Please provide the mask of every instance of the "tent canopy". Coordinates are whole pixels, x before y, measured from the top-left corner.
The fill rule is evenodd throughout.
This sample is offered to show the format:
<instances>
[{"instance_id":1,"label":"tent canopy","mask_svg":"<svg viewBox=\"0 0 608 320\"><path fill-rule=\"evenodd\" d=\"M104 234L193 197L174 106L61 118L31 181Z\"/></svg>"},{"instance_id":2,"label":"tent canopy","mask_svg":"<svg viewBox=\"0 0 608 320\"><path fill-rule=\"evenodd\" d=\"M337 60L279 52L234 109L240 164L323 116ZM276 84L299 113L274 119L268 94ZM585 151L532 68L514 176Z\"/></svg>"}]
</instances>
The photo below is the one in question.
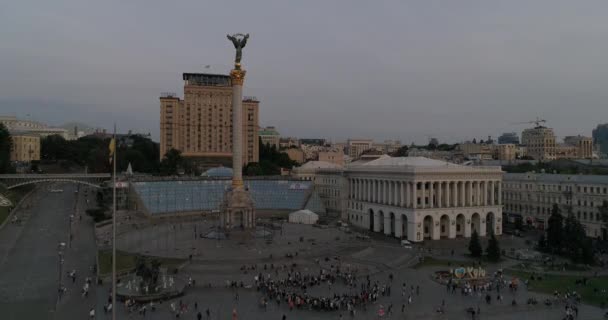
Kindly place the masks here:
<instances>
[{"instance_id":1,"label":"tent canopy","mask_svg":"<svg viewBox=\"0 0 608 320\"><path fill-rule=\"evenodd\" d=\"M315 224L318 220L319 216L315 213L307 209L303 209L305 210L301 210L293 212L289 214L289 222L292 223L311 224Z\"/></svg>"}]
</instances>

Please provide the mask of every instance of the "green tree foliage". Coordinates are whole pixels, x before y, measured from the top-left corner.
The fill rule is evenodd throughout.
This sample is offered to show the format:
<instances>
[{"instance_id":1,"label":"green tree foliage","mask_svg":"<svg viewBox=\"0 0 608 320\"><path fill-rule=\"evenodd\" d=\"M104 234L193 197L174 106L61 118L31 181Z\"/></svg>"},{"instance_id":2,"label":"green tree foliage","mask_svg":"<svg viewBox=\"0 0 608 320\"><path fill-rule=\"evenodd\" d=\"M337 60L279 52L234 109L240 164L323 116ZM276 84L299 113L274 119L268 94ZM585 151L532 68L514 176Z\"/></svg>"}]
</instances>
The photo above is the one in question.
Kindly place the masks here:
<instances>
[{"instance_id":1,"label":"green tree foliage","mask_svg":"<svg viewBox=\"0 0 608 320\"><path fill-rule=\"evenodd\" d=\"M7 128L2 124L0 124L0 173L9 173L13 171L10 160L10 155L12 144L12 139L10 134Z\"/></svg>"},{"instance_id":2,"label":"green tree foliage","mask_svg":"<svg viewBox=\"0 0 608 320\"><path fill-rule=\"evenodd\" d=\"M608 201L606 200L604 200L601 206L598 207L598 210L600 214L601 220L604 226L604 228L608 229Z\"/></svg>"},{"instance_id":3,"label":"green tree foliage","mask_svg":"<svg viewBox=\"0 0 608 320\"><path fill-rule=\"evenodd\" d=\"M563 240L564 254L574 262L577 263L593 263L593 253L591 241L586 236L585 230L581 223L575 218L573 214L569 214L565 221L564 226Z\"/></svg>"},{"instance_id":4,"label":"green tree foliage","mask_svg":"<svg viewBox=\"0 0 608 320\"><path fill-rule=\"evenodd\" d=\"M158 172L160 163L157 159L159 159L159 145L151 140L137 135L130 136L132 142L131 146L119 145L117 153L117 170L122 172L127 170L128 164L131 163L134 172L154 173Z\"/></svg>"},{"instance_id":5,"label":"green tree foliage","mask_svg":"<svg viewBox=\"0 0 608 320\"><path fill-rule=\"evenodd\" d=\"M476 257L481 257L482 253L482 247L480 241L479 236L476 230L475 229L471 235L471 236L468 247L471 256Z\"/></svg>"},{"instance_id":6,"label":"green tree foliage","mask_svg":"<svg viewBox=\"0 0 608 320\"><path fill-rule=\"evenodd\" d=\"M557 204L553 204L550 216L548 220L547 237L547 248L553 252L557 253L561 252L562 247L563 233L564 228L563 217L559 208Z\"/></svg>"},{"instance_id":7,"label":"green tree foliage","mask_svg":"<svg viewBox=\"0 0 608 320\"><path fill-rule=\"evenodd\" d=\"M185 161L181 154L181 152L175 149L170 149L164 156L160 164L160 175L177 175L180 168L183 168Z\"/></svg>"},{"instance_id":8,"label":"green tree foliage","mask_svg":"<svg viewBox=\"0 0 608 320\"><path fill-rule=\"evenodd\" d=\"M94 136L89 136L83 137L77 140L68 141L58 135L45 137L41 142L41 156L43 160L49 160L53 161L62 160L81 166L87 166L90 172L108 172L111 170L109 160L109 151L108 147L110 142L109 138L102 139ZM137 172L154 173L158 172L159 168L159 148L158 144L149 139L137 135L133 135L127 138L133 142L128 146L118 141L117 146L117 172L125 171L131 162L133 170Z\"/></svg>"},{"instance_id":9,"label":"green tree foliage","mask_svg":"<svg viewBox=\"0 0 608 320\"><path fill-rule=\"evenodd\" d=\"M408 156L408 150L409 150L408 146L404 146L406 145L402 146L394 152L391 155L391 156L396 157L404 157Z\"/></svg>"},{"instance_id":10,"label":"green tree foliage","mask_svg":"<svg viewBox=\"0 0 608 320\"><path fill-rule=\"evenodd\" d=\"M489 242L488 240L488 245L486 249L486 252L488 260L491 261L496 262L500 260L501 253L500 250L499 243L495 236L494 232L491 232Z\"/></svg>"},{"instance_id":11,"label":"green tree foliage","mask_svg":"<svg viewBox=\"0 0 608 320\"><path fill-rule=\"evenodd\" d=\"M250 163L243 168L243 174L248 175L276 175L280 174L280 168L286 168L290 169L298 164L292 160L291 160L287 154L282 152L278 151L276 147L268 144L263 144L260 138L259 144L260 148L259 159L259 163Z\"/></svg>"}]
</instances>

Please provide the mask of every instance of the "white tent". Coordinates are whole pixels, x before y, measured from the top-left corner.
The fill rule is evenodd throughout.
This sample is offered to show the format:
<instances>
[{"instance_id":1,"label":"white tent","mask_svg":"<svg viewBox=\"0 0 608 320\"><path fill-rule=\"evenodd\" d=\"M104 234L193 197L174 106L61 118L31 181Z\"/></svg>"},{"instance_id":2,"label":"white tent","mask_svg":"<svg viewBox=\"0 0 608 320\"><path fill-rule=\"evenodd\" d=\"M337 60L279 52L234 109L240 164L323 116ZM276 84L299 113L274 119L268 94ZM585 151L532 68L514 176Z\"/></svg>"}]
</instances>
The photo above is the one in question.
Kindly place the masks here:
<instances>
[{"instance_id":1,"label":"white tent","mask_svg":"<svg viewBox=\"0 0 608 320\"><path fill-rule=\"evenodd\" d=\"M293 212L289 214L289 221L290 223L311 224L315 224L318 220L319 216L315 213L311 211L306 209L307 210L301 210Z\"/></svg>"}]
</instances>

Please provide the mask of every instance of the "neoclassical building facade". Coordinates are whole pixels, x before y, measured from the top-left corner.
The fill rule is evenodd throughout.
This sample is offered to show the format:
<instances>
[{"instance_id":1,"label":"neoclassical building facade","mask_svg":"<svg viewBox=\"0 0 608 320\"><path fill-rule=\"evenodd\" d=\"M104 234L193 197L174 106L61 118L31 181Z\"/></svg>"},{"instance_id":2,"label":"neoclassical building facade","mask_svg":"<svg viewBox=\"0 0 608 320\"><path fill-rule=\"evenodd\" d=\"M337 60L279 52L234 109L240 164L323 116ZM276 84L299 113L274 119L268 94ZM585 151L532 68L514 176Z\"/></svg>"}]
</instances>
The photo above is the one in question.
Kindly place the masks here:
<instances>
[{"instance_id":1,"label":"neoclassical building facade","mask_svg":"<svg viewBox=\"0 0 608 320\"><path fill-rule=\"evenodd\" d=\"M428 239L435 240L443 238L470 237L473 230L477 230L479 236L486 236L492 231L497 235L502 234L502 212L501 185L503 173L500 167L464 166L422 157L386 157L363 163L353 163L346 168L343 173L347 183L347 217L351 224L390 236L416 242Z\"/></svg>"}]
</instances>

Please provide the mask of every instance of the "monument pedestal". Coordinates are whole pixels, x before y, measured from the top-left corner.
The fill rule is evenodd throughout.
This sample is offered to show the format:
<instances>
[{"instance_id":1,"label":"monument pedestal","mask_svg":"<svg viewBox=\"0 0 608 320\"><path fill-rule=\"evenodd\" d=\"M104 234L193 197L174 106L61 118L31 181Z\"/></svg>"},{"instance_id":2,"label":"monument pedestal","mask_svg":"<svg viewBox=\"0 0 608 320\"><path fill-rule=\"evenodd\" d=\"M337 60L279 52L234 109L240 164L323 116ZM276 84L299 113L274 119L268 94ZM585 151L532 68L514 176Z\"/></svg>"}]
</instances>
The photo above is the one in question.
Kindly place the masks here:
<instances>
[{"instance_id":1,"label":"monument pedestal","mask_svg":"<svg viewBox=\"0 0 608 320\"><path fill-rule=\"evenodd\" d=\"M222 228L235 230L250 229L255 228L255 214L254 203L248 191L247 191L242 188L234 188L234 189L227 191L224 196L220 216L220 224Z\"/></svg>"}]
</instances>

